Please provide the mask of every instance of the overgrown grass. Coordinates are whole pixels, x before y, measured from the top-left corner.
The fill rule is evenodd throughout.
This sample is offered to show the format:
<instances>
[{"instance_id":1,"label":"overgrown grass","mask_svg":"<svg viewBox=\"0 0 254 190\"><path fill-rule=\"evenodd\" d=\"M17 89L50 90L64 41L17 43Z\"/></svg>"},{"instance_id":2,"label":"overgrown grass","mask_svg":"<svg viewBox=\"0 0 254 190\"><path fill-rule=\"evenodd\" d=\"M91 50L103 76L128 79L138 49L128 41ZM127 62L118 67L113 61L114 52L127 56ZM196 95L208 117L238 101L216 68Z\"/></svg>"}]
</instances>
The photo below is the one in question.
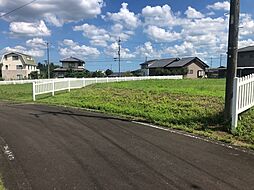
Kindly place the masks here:
<instances>
[{"instance_id":1,"label":"overgrown grass","mask_svg":"<svg viewBox=\"0 0 254 190\"><path fill-rule=\"evenodd\" d=\"M211 137L215 139L236 144L250 143L254 148L254 126L253 122L254 116L254 110L249 111L241 115L241 118L237 132L235 136L231 135L226 129L222 114L224 104L225 80L220 80L216 79L212 80L160 80L138 81L125 82L117 83L99 84L89 86L83 89L74 90L69 93L61 93L54 97L40 98L37 102L55 105L61 105L95 109L100 111L123 116L134 117L137 119L164 126L178 129L182 129L186 131ZM22 101L32 101L32 93L31 85L16 85L14 86L0 86L0 100Z\"/></svg>"}]
</instances>

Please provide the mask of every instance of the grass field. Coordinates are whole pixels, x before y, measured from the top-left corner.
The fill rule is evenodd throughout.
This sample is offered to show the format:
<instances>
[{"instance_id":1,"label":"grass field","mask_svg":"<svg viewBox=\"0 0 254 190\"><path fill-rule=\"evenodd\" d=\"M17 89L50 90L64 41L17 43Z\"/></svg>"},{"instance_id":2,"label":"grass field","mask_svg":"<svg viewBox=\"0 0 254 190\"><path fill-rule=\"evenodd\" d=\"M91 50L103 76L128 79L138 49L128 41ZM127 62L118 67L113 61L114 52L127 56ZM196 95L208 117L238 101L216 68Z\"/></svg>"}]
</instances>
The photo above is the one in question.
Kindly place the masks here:
<instances>
[{"instance_id":1,"label":"grass field","mask_svg":"<svg viewBox=\"0 0 254 190\"><path fill-rule=\"evenodd\" d=\"M244 145L241 141L254 145L254 126L253 122L254 116L254 111L249 111L241 115L241 118L236 136L232 135L225 130L225 124L223 120L222 114L224 103L225 80L213 79L215 80L160 80L138 81L92 85L80 90L74 90L69 93L61 93L54 97L40 98L38 102L47 104L73 106L83 108L89 108L117 115L126 116L164 126L178 129L182 129L186 131L211 137L215 139L221 140L232 143ZM31 85L18 85L14 86L0 86L0 100L23 101L27 102L32 101L32 90Z\"/></svg>"}]
</instances>

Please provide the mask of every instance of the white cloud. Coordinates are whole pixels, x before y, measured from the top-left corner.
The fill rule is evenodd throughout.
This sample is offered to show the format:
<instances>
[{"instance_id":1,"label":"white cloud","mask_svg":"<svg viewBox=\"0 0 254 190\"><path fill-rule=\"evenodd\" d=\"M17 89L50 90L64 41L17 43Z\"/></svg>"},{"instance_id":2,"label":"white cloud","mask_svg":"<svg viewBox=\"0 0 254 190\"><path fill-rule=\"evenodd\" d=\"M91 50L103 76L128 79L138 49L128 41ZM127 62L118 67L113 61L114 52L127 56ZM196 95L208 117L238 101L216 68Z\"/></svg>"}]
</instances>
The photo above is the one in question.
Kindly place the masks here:
<instances>
[{"instance_id":1,"label":"white cloud","mask_svg":"<svg viewBox=\"0 0 254 190\"><path fill-rule=\"evenodd\" d=\"M253 35L254 33L254 21L251 16L250 14L241 14L240 19L240 26L241 26L239 30L240 31L240 35L242 36Z\"/></svg>"},{"instance_id":2,"label":"white cloud","mask_svg":"<svg viewBox=\"0 0 254 190\"><path fill-rule=\"evenodd\" d=\"M150 38L158 42L172 42L180 39L181 38L181 34L176 32L166 31L165 29L157 27L158 26L147 26L149 27L145 30L145 34L146 32Z\"/></svg>"},{"instance_id":3,"label":"white cloud","mask_svg":"<svg viewBox=\"0 0 254 190\"><path fill-rule=\"evenodd\" d=\"M33 22L39 19L46 20L50 23L56 26L61 26L65 23L69 22L82 20L84 19L93 18L101 14L101 9L103 6L103 0L70 0L66 1L60 0L44 0L42 1L37 1L23 8L22 11L18 11L11 15L5 17L6 20L19 22L22 21L29 22ZM6 12L10 11L24 4L24 0L12 0L11 3L1 2L0 5L0 9Z\"/></svg>"},{"instance_id":4,"label":"white cloud","mask_svg":"<svg viewBox=\"0 0 254 190\"><path fill-rule=\"evenodd\" d=\"M76 26L72 29L75 31L82 31L84 36L91 40L90 41L91 44L96 46L100 46L104 47L107 46L107 42L111 40L111 37L108 32L104 29L99 28L93 25L85 24L84 24L80 26Z\"/></svg>"},{"instance_id":5,"label":"white cloud","mask_svg":"<svg viewBox=\"0 0 254 190\"><path fill-rule=\"evenodd\" d=\"M74 40L65 39L61 44L59 49L59 53L62 57L66 57L73 56L81 58L86 57L96 57L100 55L100 53L97 48L91 47L84 45L80 45L76 42L72 41Z\"/></svg>"},{"instance_id":6,"label":"white cloud","mask_svg":"<svg viewBox=\"0 0 254 190\"><path fill-rule=\"evenodd\" d=\"M136 49L135 53L138 57L142 57L142 58L146 57L151 58L160 58L161 56L161 52L157 51L153 46L151 42L147 42L145 43L144 44L144 45L136 47Z\"/></svg>"},{"instance_id":7,"label":"white cloud","mask_svg":"<svg viewBox=\"0 0 254 190\"><path fill-rule=\"evenodd\" d=\"M114 43L113 43L104 50L104 53L109 56L116 57L118 57L118 43L116 42ZM121 58L127 59L132 58L136 57L135 56L135 54L134 53L130 53L132 52L127 48L125 48L121 47Z\"/></svg>"},{"instance_id":8,"label":"white cloud","mask_svg":"<svg viewBox=\"0 0 254 190\"><path fill-rule=\"evenodd\" d=\"M33 23L25 22L14 22L10 23L9 29L12 35L19 36L28 36L32 37L39 36L49 36L51 35L51 31L48 29L43 20L41 20L41 21Z\"/></svg>"},{"instance_id":9,"label":"white cloud","mask_svg":"<svg viewBox=\"0 0 254 190\"><path fill-rule=\"evenodd\" d=\"M208 5L207 8L209 9L216 10L220 10L229 11L230 9L230 3L227 1L223 1L225 2L217 2L211 5Z\"/></svg>"},{"instance_id":10,"label":"white cloud","mask_svg":"<svg viewBox=\"0 0 254 190\"><path fill-rule=\"evenodd\" d=\"M124 27L120 24L119 23L115 24L111 27L111 31L108 31L102 28L100 28L94 25L90 25L86 23L85 24L78 26L73 27L73 30L76 31L81 31L83 32L83 36L89 39L91 45L96 46L106 47L107 46L109 42L113 42L117 41L119 37L120 37L122 41L127 41L130 37L130 36L134 35L134 31L124 30Z\"/></svg>"},{"instance_id":11,"label":"white cloud","mask_svg":"<svg viewBox=\"0 0 254 190\"><path fill-rule=\"evenodd\" d=\"M195 48L193 44L189 42L185 42L187 41L184 42L180 45L175 45L172 47L168 47L170 48L165 49L164 53L167 54L169 54L174 57L180 57L191 56L195 56L196 54Z\"/></svg>"},{"instance_id":12,"label":"white cloud","mask_svg":"<svg viewBox=\"0 0 254 190\"><path fill-rule=\"evenodd\" d=\"M0 52L4 53L5 52L18 52L33 56L33 57L37 57L37 58L45 56L44 55L44 51L40 49L35 48L29 49L26 48L22 46L16 46L14 47L7 47L1 50Z\"/></svg>"},{"instance_id":13,"label":"white cloud","mask_svg":"<svg viewBox=\"0 0 254 190\"><path fill-rule=\"evenodd\" d=\"M34 38L26 41L26 45L29 47L36 48L45 49L46 47L46 41L45 41L41 38Z\"/></svg>"},{"instance_id":14,"label":"white cloud","mask_svg":"<svg viewBox=\"0 0 254 190\"><path fill-rule=\"evenodd\" d=\"M239 48L241 48L249 46L254 46L254 40L250 39L246 39L248 40L240 40L239 43Z\"/></svg>"},{"instance_id":15,"label":"white cloud","mask_svg":"<svg viewBox=\"0 0 254 190\"><path fill-rule=\"evenodd\" d=\"M162 27L170 27L184 24L186 21L187 23L186 19L180 19L177 17L177 13L176 16L171 9L171 8L168 4L161 6L150 7L152 6L146 6L146 7L142 9L142 15L144 18L145 25L152 25Z\"/></svg>"},{"instance_id":16,"label":"white cloud","mask_svg":"<svg viewBox=\"0 0 254 190\"><path fill-rule=\"evenodd\" d=\"M135 13L129 11L128 6L127 8L128 4L126 3L122 3L122 7L118 13L112 13L108 12L106 18L107 19L112 20L114 22L119 23L126 27L126 28L135 29L138 27L140 21L139 20L137 15L135 15Z\"/></svg>"},{"instance_id":17,"label":"white cloud","mask_svg":"<svg viewBox=\"0 0 254 190\"><path fill-rule=\"evenodd\" d=\"M189 6L185 13L187 17L187 18L192 19L194 19L203 18L204 16L202 13L193 8Z\"/></svg>"}]
</instances>

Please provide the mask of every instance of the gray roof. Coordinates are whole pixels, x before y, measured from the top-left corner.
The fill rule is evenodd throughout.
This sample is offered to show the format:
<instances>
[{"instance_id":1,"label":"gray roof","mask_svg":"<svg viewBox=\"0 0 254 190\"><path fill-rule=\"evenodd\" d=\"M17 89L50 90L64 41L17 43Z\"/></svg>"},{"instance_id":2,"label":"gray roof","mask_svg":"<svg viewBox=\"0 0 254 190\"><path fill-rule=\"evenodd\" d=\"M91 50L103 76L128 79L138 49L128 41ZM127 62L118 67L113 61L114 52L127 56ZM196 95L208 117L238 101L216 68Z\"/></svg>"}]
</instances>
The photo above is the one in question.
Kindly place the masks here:
<instances>
[{"instance_id":1,"label":"gray roof","mask_svg":"<svg viewBox=\"0 0 254 190\"><path fill-rule=\"evenodd\" d=\"M249 46L247 47L241 48L237 51L240 52L245 52L254 51L254 46Z\"/></svg>"},{"instance_id":2,"label":"gray roof","mask_svg":"<svg viewBox=\"0 0 254 190\"><path fill-rule=\"evenodd\" d=\"M84 61L80 59L73 57L68 57L70 58L66 58L62 60L59 61L61 62L80 62L84 63Z\"/></svg>"},{"instance_id":3,"label":"gray roof","mask_svg":"<svg viewBox=\"0 0 254 190\"><path fill-rule=\"evenodd\" d=\"M172 68L183 67L195 60L199 60L197 61L199 62L205 67L209 67L208 65L203 62L203 61L196 57L186 57L188 58L183 58L178 61L176 61L171 64L166 66L166 68Z\"/></svg>"},{"instance_id":4,"label":"gray roof","mask_svg":"<svg viewBox=\"0 0 254 190\"><path fill-rule=\"evenodd\" d=\"M148 61L142 64L143 65L144 65L148 64L148 68L161 68L165 67L170 64L180 59L178 58L168 58L170 59L166 59L154 60Z\"/></svg>"}]
</instances>

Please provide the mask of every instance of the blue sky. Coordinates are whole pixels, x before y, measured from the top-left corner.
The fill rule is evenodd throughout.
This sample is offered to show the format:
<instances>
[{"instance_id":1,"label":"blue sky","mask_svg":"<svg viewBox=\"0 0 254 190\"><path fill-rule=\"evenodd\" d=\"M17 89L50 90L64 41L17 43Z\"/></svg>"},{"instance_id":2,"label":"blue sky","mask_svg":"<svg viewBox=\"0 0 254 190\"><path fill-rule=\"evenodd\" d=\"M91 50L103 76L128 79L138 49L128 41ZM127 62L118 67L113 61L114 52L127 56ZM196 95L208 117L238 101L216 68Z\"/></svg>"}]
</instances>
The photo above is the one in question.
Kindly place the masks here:
<instances>
[{"instance_id":1,"label":"blue sky","mask_svg":"<svg viewBox=\"0 0 254 190\"><path fill-rule=\"evenodd\" d=\"M198 56L208 64L214 67L219 65L220 54L222 57L222 64L225 65L226 61L228 22L229 2L216 0L183 0L179 1L173 0L70 0L66 1L56 0L37 0L36 2L5 17L0 20L0 54L9 51L19 51L35 56L38 62L42 62L46 59L45 48L45 42L50 41L50 60L58 65L60 59L70 56L74 56L85 60L87 69L92 70L105 70L109 68L117 71L117 63L112 60L117 54L117 39L121 36L122 42L121 52L122 54L122 70L126 71L138 69L140 63L147 59L177 57ZM254 4L253 0L241 0L241 14L239 46L242 47L254 44L254 23L253 16L254 12L253 8ZM0 0L0 15L12 10L30 1L18 0Z\"/></svg>"}]
</instances>

